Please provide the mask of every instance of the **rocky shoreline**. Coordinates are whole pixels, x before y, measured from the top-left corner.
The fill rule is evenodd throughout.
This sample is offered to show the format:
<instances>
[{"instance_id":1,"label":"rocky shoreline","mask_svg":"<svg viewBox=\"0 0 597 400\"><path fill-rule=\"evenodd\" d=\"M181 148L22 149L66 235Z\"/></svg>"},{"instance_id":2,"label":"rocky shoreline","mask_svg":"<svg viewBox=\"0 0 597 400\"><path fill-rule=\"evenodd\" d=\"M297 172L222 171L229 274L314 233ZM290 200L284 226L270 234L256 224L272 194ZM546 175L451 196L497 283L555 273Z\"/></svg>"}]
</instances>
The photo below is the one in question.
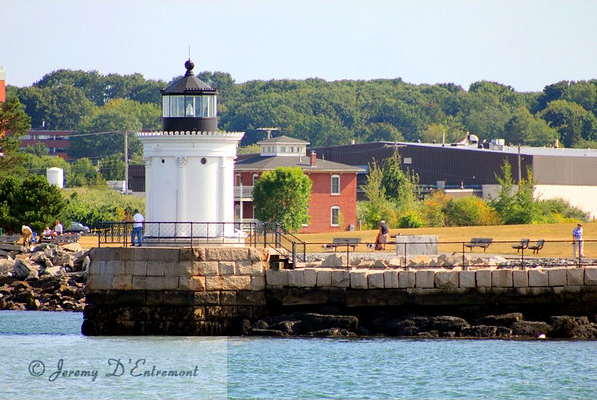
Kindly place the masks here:
<instances>
[{"instance_id":1,"label":"rocky shoreline","mask_svg":"<svg viewBox=\"0 0 597 400\"><path fill-rule=\"evenodd\" d=\"M42 243L30 248L4 244L0 249L3 253L0 259L0 310L76 311L83 311L85 304L85 290L89 260L88 251L84 251L78 243L71 243L63 245L51 243Z\"/></svg>"},{"instance_id":2,"label":"rocky shoreline","mask_svg":"<svg viewBox=\"0 0 597 400\"><path fill-rule=\"evenodd\" d=\"M412 315L399 317L383 316L368 320L352 315L305 313L298 312L290 315L276 316L258 321L252 324L247 320L242 321L242 334L249 336L262 336L285 337L295 336L314 337L357 337L368 336L424 338L467 338L512 339L558 338L565 339L597 339L597 324L589 322L587 316L552 316L549 322L541 321L526 321L521 313L511 313L500 315L488 315L469 322L463 318L452 316L432 316Z\"/></svg>"}]
</instances>

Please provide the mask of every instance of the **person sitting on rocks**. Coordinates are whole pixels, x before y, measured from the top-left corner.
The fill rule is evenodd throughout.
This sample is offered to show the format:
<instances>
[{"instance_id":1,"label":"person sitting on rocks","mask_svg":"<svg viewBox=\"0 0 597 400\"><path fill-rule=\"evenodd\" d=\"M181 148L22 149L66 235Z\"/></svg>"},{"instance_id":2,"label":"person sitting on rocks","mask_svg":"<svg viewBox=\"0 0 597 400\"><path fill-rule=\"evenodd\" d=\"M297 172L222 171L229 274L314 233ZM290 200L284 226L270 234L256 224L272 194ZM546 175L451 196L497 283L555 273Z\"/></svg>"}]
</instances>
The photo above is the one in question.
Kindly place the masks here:
<instances>
[{"instance_id":1,"label":"person sitting on rocks","mask_svg":"<svg viewBox=\"0 0 597 400\"><path fill-rule=\"evenodd\" d=\"M22 229L22 233L21 238L22 244L23 246L32 244L33 233L32 229L28 226L23 224Z\"/></svg>"},{"instance_id":2,"label":"person sitting on rocks","mask_svg":"<svg viewBox=\"0 0 597 400\"><path fill-rule=\"evenodd\" d=\"M54 239L54 233L47 225L44 230L42 235L43 237L43 239L50 240Z\"/></svg>"}]
</instances>

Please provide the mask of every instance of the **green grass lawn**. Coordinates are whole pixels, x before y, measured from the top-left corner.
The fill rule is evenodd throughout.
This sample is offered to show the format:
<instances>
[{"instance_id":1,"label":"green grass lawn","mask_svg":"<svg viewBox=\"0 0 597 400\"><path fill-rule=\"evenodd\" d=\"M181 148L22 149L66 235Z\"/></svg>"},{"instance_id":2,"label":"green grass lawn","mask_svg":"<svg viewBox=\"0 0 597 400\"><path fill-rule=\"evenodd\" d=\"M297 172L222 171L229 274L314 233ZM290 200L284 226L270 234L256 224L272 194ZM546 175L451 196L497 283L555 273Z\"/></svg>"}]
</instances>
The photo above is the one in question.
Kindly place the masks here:
<instances>
[{"instance_id":1,"label":"green grass lawn","mask_svg":"<svg viewBox=\"0 0 597 400\"><path fill-rule=\"evenodd\" d=\"M487 250L487 254L496 254L513 255L520 254L511 246L521 239L530 239L531 244L540 239L546 239L545 247L539 252L539 256L548 257L572 257L572 231L576 223L554 224L510 225L434 228L418 228L402 229L390 228L390 235L438 235L439 253L462 252L462 242L467 242L474 237L488 237L494 240ZM330 243L334 237L360 237L362 243L374 243L377 234L377 230L367 230L363 231L350 231L313 234L301 234L297 236L309 244L307 252L322 252L321 243ZM585 244L584 252L586 257L597 257L597 224L593 222L583 224ZM366 245L359 245L355 251L368 252ZM386 252L395 252L395 246L387 245ZM532 251L526 250L525 255L532 255ZM476 248L474 252L483 252L481 248Z\"/></svg>"}]
</instances>

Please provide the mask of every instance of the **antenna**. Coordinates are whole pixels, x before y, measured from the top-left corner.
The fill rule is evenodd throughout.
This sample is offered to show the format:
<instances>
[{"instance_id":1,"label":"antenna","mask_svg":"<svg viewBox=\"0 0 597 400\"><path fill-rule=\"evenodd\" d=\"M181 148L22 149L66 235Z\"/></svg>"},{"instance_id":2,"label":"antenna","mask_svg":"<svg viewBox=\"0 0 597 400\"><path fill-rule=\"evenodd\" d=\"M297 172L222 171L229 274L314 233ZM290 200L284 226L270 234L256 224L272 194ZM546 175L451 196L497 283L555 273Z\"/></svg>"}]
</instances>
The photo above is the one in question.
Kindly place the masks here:
<instances>
[{"instance_id":1,"label":"antenna","mask_svg":"<svg viewBox=\"0 0 597 400\"><path fill-rule=\"evenodd\" d=\"M279 131L279 128L271 127L272 128L265 127L267 128L258 128L255 130L260 131L266 131L267 133L267 139L271 139L271 135L272 131Z\"/></svg>"},{"instance_id":2,"label":"antenna","mask_svg":"<svg viewBox=\"0 0 597 400\"><path fill-rule=\"evenodd\" d=\"M191 57L191 47L189 44L188 49L189 56L188 58L190 61Z\"/></svg>"}]
</instances>

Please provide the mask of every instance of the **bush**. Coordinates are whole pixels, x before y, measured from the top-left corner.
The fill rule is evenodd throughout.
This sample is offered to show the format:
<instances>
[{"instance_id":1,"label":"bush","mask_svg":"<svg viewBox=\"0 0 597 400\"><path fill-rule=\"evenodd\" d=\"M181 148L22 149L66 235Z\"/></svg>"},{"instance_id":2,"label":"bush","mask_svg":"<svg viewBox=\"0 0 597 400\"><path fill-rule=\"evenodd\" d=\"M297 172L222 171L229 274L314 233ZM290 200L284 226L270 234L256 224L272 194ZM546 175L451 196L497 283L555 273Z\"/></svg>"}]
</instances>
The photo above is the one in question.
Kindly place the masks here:
<instances>
[{"instance_id":1,"label":"bush","mask_svg":"<svg viewBox=\"0 0 597 400\"><path fill-rule=\"evenodd\" d=\"M446 216L444 211L451 198L442 191L434 191L431 196L424 200L423 206L421 211L424 223L426 226L435 227L443 227L446 223Z\"/></svg>"},{"instance_id":2,"label":"bush","mask_svg":"<svg viewBox=\"0 0 597 400\"><path fill-rule=\"evenodd\" d=\"M125 217L125 213L132 215L133 209L140 209L143 214L145 199L123 194L107 188L93 188L85 187L71 190L65 190L62 192L67 202L65 213L65 221L77 221L91 227L96 227L99 222L108 221L122 221Z\"/></svg>"},{"instance_id":3,"label":"bush","mask_svg":"<svg viewBox=\"0 0 597 400\"><path fill-rule=\"evenodd\" d=\"M9 177L2 181L0 185L0 226L10 233L21 233L21 225L27 225L31 227L33 231L40 232L47 226L52 225L56 219L61 219L65 204L61 196L58 188L49 184L44 176L30 176L24 180L20 180L15 177Z\"/></svg>"},{"instance_id":4,"label":"bush","mask_svg":"<svg viewBox=\"0 0 597 400\"><path fill-rule=\"evenodd\" d=\"M447 226L472 226L495 225L502 223L496 211L489 206L484 200L475 196L470 196L459 199L453 199L448 202L445 211L447 222Z\"/></svg>"},{"instance_id":5,"label":"bush","mask_svg":"<svg viewBox=\"0 0 597 400\"><path fill-rule=\"evenodd\" d=\"M401 216L398 221L398 228L419 228L425 226L423 221L420 215L413 211L411 211Z\"/></svg>"},{"instance_id":6,"label":"bush","mask_svg":"<svg viewBox=\"0 0 597 400\"><path fill-rule=\"evenodd\" d=\"M564 222L570 222L587 221L589 217L588 213L585 212L578 208L573 206L567 201L563 199L551 199L547 200L541 200L536 202L538 213L537 222L557 223Z\"/></svg>"}]
</instances>

